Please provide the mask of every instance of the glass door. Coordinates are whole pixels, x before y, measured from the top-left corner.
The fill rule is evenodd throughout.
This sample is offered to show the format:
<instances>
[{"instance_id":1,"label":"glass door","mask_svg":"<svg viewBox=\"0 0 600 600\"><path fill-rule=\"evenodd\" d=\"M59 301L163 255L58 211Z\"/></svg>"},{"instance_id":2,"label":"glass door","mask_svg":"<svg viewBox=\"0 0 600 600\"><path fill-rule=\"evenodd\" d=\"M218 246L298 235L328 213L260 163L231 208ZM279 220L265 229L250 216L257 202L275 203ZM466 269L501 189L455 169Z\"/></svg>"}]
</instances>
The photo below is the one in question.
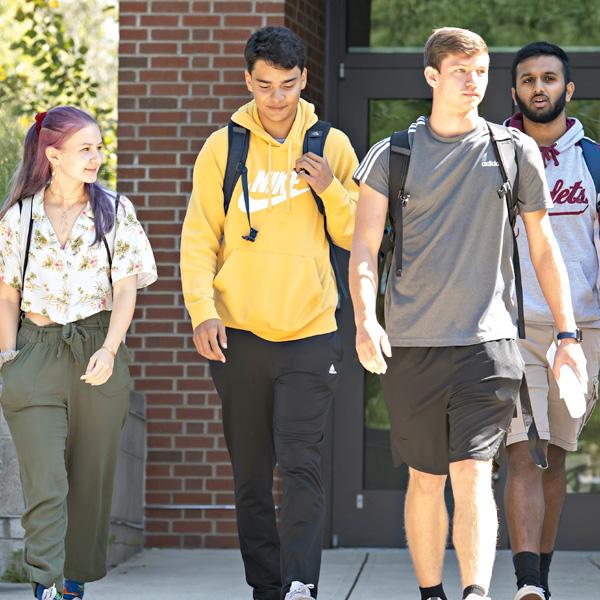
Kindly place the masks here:
<instances>
[{"instance_id":1,"label":"glass door","mask_svg":"<svg viewBox=\"0 0 600 600\"><path fill-rule=\"evenodd\" d=\"M330 31L331 79L329 117L348 134L361 159L371 145L396 130L406 128L419 116L430 111L430 91L423 78L422 47L432 28L445 24L469 28L482 34L490 47L491 61L490 82L480 113L491 121L501 122L512 113L510 68L514 52L522 45L541 38L553 41L569 51L576 88L575 100L568 106L569 114L582 120L587 136L600 140L600 9L591 9L563 0L544 5L543 15L532 6L517 0L492 1L486 14L472 14L473 3L465 0L432 0L426 3L419 0L334 0L331 4L332 23ZM356 359L349 366L343 393L338 398L334 419L332 542L344 546L404 546L403 504L407 478L406 466L396 470L392 465L389 438L389 423L378 377L365 373ZM580 439L580 451L568 455L568 497L558 539L559 548L598 549L600 523L594 516L600 501L600 408L592 416ZM499 547L508 547L503 511L504 465L497 472L496 490L501 522ZM447 503L452 511L451 493L447 489ZM347 331L346 338L351 343L353 332Z\"/></svg>"}]
</instances>

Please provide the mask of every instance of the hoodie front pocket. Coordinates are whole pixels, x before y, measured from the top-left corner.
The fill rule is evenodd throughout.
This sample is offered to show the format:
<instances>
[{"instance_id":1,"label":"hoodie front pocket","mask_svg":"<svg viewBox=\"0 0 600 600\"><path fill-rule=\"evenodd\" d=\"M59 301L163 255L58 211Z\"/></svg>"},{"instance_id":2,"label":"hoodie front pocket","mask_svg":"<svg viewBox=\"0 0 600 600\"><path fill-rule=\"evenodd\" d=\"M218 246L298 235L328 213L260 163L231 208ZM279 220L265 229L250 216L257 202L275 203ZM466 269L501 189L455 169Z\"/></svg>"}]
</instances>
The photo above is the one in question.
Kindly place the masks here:
<instances>
[{"instance_id":1,"label":"hoodie front pocket","mask_svg":"<svg viewBox=\"0 0 600 600\"><path fill-rule=\"evenodd\" d=\"M231 326L263 333L272 332L290 333L299 331L324 312L327 304L314 257L270 253L266 252L236 249L229 256L214 280L217 308L226 321Z\"/></svg>"}]
</instances>

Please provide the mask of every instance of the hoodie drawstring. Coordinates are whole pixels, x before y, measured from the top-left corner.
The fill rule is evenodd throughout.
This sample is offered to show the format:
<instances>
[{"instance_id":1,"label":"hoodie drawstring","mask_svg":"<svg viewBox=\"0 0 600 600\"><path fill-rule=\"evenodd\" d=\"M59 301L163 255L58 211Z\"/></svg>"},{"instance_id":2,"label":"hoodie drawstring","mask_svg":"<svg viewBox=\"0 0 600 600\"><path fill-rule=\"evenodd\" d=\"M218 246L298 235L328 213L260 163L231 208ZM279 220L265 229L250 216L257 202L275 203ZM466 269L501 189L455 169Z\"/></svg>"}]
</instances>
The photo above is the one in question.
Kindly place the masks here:
<instances>
[{"instance_id":1,"label":"hoodie drawstring","mask_svg":"<svg viewBox=\"0 0 600 600\"><path fill-rule=\"evenodd\" d=\"M272 209L272 145L268 142L268 166L267 170L268 176L268 210L271 211Z\"/></svg>"},{"instance_id":2,"label":"hoodie drawstring","mask_svg":"<svg viewBox=\"0 0 600 600\"><path fill-rule=\"evenodd\" d=\"M554 161L554 166L559 166L558 155L561 153L556 149L557 143L555 143L550 146L538 146L543 158L545 168L550 160Z\"/></svg>"}]
</instances>

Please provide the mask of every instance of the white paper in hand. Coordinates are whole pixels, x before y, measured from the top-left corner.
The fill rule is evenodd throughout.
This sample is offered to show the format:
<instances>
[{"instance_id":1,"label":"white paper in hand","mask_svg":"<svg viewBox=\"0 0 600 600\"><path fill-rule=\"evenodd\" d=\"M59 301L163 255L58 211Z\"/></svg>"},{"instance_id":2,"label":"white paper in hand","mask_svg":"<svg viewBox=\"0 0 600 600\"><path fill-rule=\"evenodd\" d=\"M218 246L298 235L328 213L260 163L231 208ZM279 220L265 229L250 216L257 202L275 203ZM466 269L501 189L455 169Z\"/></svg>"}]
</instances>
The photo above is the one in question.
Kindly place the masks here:
<instances>
[{"instance_id":1,"label":"white paper in hand","mask_svg":"<svg viewBox=\"0 0 600 600\"><path fill-rule=\"evenodd\" d=\"M571 367L567 365L562 365L559 372L559 378L557 382L559 389L560 398L564 401L571 417L575 419L579 419L585 414L586 410L585 391L578 377ZM549 349L547 354L548 364L552 367L556 351L556 347L554 342Z\"/></svg>"}]
</instances>

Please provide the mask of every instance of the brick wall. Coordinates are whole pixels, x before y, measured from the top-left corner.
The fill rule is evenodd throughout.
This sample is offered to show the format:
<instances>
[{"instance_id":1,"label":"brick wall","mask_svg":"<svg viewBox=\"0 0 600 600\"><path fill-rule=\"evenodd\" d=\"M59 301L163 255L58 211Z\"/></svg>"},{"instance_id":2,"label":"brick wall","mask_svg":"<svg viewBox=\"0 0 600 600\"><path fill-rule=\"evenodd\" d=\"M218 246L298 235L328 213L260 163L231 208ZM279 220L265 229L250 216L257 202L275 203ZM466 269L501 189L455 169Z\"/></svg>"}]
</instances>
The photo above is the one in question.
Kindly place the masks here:
<instances>
[{"instance_id":1,"label":"brick wall","mask_svg":"<svg viewBox=\"0 0 600 600\"><path fill-rule=\"evenodd\" d=\"M159 281L140 295L128 342L133 354L132 372L136 389L147 395L148 443L146 482L146 545L166 547L225 547L238 545L233 510L184 508L180 505L233 505L231 472L221 430L219 401L214 391L206 364L193 349L190 323L183 305L178 266L179 235L191 187L193 163L208 134L226 123L231 113L249 98L243 80L243 46L253 30L268 24L285 24L285 2L261 0L235 1L176 1L133 0L120 2L118 169L119 191L130 196L150 237L158 265Z\"/></svg>"},{"instance_id":2,"label":"brick wall","mask_svg":"<svg viewBox=\"0 0 600 600\"><path fill-rule=\"evenodd\" d=\"M326 39L326 0L288 0L285 4L285 25L296 32L303 40L307 47L308 65L308 82L307 87L303 95L308 100L315 104L318 116L323 116L325 83L326 55L325 45Z\"/></svg>"}]
</instances>

